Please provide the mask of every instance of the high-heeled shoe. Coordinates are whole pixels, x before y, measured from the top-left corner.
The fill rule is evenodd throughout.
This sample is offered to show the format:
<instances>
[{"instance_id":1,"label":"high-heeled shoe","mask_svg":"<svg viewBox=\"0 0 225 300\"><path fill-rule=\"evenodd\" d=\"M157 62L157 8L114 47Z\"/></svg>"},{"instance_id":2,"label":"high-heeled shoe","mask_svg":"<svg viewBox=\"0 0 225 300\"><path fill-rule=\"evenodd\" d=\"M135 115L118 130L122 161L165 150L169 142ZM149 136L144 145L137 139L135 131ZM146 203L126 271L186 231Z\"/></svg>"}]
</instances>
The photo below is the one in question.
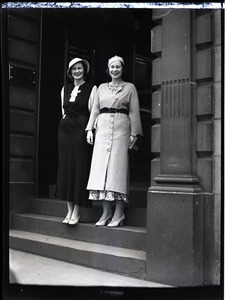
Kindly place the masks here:
<instances>
[{"instance_id":1,"label":"high-heeled shoe","mask_svg":"<svg viewBox=\"0 0 225 300\"><path fill-rule=\"evenodd\" d=\"M70 217L66 217L62 222L62 223L67 224L69 223L70 219Z\"/></svg>"},{"instance_id":2,"label":"high-heeled shoe","mask_svg":"<svg viewBox=\"0 0 225 300\"><path fill-rule=\"evenodd\" d=\"M78 218L73 219L75 218L71 218L68 224L71 225L75 225L79 222L80 216L79 214L77 217Z\"/></svg>"},{"instance_id":3,"label":"high-heeled shoe","mask_svg":"<svg viewBox=\"0 0 225 300\"><path fill-rule=\"evenodd\" d=\"M105 219L100 219L96 224L95 222L95 226L105 226L108 221L112 218L112 215L107 216Z\"/></svg>"},{"instance_id":4,"label":"high-heeled shoe","mask_svg":"<svg viewBox=\"0 0 225 300\"><path fill-rule=\"evenodd\" d=\"M125 215L124 214L120 217L122 218L120 218L116 221L112 221L106 226L111 227L116 227L120 226L118 225L123 226L123 220L125 219Z\"/></svg>"}]
</instances>

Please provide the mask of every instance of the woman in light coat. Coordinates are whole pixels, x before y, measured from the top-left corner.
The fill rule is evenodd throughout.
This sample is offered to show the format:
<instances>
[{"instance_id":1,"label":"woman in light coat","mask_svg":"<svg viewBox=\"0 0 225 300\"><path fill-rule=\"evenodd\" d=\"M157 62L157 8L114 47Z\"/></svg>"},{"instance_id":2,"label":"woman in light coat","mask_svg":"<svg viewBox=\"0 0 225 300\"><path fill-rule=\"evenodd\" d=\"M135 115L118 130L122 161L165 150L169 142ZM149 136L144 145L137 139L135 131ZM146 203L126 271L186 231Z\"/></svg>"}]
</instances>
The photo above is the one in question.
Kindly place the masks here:
<instances>
[{"instance_id":1,"label":"woman in light coat","mask_svg":"<svg viewBox=\"0 0 225 300\"><path fill-rule=\"evenodd\" d=\"M90 200L102 200L103 206L103 212L101 218L95 225L100 226L108 225L108 227L115 227L122 224L125 218L124 211L124 203L128 203L129 199L129 158L128 149L130 144L136 135L142 135L142 129L140 115L138 94L136 88L132 83L123 81L122 76L124 65L123 57L115 56L108 60L108 72L111 78L111 82L101 84L98 89L95 97L91 114L86 128L87 134L87 142L94 145L91 167L87 188ZM116 201L114 214L112 214L111 201ZM92 133L95 129L95 135Z\"/></svg>"}]
</instances>

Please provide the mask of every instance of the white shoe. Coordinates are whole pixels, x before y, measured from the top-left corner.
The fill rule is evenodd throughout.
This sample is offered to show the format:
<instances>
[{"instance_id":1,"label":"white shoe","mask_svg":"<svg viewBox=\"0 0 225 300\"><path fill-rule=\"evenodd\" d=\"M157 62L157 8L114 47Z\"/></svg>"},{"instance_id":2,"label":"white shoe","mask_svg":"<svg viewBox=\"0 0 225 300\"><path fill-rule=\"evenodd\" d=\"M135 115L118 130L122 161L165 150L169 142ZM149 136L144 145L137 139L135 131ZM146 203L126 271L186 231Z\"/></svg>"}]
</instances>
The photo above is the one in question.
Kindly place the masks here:
<instances>
[{"instance_id":1,"label":"white shoe","mask_svg":"<svg viewBox=\"0 0 225 300\"><path fill-rule=\"evenodd\" d=\"M96 224L95 222L95 226L105 226L108 221L112 218L112 215L109 215L111 216L108 216L104 219L100 219Z\"/></svg>"},{"instance_id":2,"label":"white shoe","mask_svg":"<svg viewBox=\"0 0 225 300\"><path fill-rule=\"evenodd\" d=\"M70 225L75 225L79 222L80 216L79 214L78 217L74 219L72 217L68 223Z\"/></svg>"},{"instance_id":3,"label":"white shoe","mask_svg":"<svg viewBox=\"0 0 225 300\"><path fill-rule=\"evenodd\" d=\"M62 223L67 224L69 223L70 219L70 217L66 217L62 222Z\"/></svg>"},{"instance_id":4,"label":"white shoe","mask_svg":"<svg viewBox=\"0 0 225 300\"><path fill-rule=\"evenodd\" d=\"M120 218L116 221L112 221L106 226L111 227L116 227L120 226L118 225L123 226L123 220L125 219L125 215L124 214L120 217L122 218Z\"/></svg>"}]
</instances>

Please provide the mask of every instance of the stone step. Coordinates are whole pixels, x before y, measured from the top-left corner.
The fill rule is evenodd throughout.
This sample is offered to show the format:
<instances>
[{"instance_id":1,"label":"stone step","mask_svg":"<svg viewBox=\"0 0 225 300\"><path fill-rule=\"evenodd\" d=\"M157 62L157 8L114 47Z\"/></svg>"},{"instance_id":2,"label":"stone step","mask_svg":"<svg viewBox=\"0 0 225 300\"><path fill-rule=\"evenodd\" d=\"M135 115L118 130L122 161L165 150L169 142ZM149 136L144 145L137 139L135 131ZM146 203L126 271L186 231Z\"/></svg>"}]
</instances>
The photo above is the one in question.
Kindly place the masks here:
<instances>
[{"instance_id":1,"label":"stone step","mask_svg":"<svg viewBox=\"0 0 225 300\"><path fill-rule=\"evenodd\" d=\"M109 246L75 240L47 235L39 234L37 233L11 229L9 235L9 244L10 248L55 259L71 263L79 264L85 266L112 272L140 279L146 279L146 253L143 251L132 250L119 247Z\"/></svg>"},{"instance_id":2,"label":"stone step","mask_svg":"<svg viewBox=\"0 0 225 300\"><path fill-rule=\"evenodd\" d=\"M65 217L67 213L67 206L65 201L60 200L53 198L36 198L31 201L31 213L43 214L61 217ZM125 214L126 218L124 223L128 225L146 227L146 209L141 207L133 207L125 206ZM101 216L102 212L102 205L95 202L92 208L81 208L81 214L83 222L93 223L97 222Z\"/></svg>"},{"instance_id":3,"label":"stone step","mask_svg":"<svg viewBox=\"0 0 225 300\"><path fill-rule=\"evenodd\" d=\"M50 215L45 215L30 213L25 213L23 214L16 214L12 215L11 224L11 228L13 229L52 236L67 238L72 240L76 240L101 244L137 250L145 251L146 247L146 228L143 227L131 226L126 225L114 228L110 228L106 226L101 227L97 227L91 223L86 223L81 219L79 223L73 226L62 223L63 218Z\"/></svg>"}]
</instances>

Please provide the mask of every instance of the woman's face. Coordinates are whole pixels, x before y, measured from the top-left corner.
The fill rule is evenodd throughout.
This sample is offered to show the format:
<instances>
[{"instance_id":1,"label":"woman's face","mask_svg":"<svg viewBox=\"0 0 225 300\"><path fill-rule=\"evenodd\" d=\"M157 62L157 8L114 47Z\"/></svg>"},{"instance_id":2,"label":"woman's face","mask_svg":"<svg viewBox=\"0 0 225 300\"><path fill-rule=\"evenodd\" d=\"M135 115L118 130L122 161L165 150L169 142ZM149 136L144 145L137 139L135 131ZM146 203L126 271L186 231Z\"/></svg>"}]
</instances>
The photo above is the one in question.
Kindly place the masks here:
<instances>
[{"instance_id":1,"label":"woman's face","mask_svg":"<svg viewBox=\"0 0 225 300\"><path fill-rule=\"evenodd\" d=\"M122 63L120 61L116 61L112 63L109 66L109 75L112 77L110 78L116 79L120 78L122 76L123 68Z\"/></svg>"},{"instance_id":2,"label":"woman's face","mask_svg":"<svg viewBox=\"0 0 225 300\"><path fill-rule=\"evenodd\" d=\"M79 62L75 64L71 67L71 75L74 79L78 80L83 78L84 74L84 68L81 62Z\"/></svg>"}]
</instances>

